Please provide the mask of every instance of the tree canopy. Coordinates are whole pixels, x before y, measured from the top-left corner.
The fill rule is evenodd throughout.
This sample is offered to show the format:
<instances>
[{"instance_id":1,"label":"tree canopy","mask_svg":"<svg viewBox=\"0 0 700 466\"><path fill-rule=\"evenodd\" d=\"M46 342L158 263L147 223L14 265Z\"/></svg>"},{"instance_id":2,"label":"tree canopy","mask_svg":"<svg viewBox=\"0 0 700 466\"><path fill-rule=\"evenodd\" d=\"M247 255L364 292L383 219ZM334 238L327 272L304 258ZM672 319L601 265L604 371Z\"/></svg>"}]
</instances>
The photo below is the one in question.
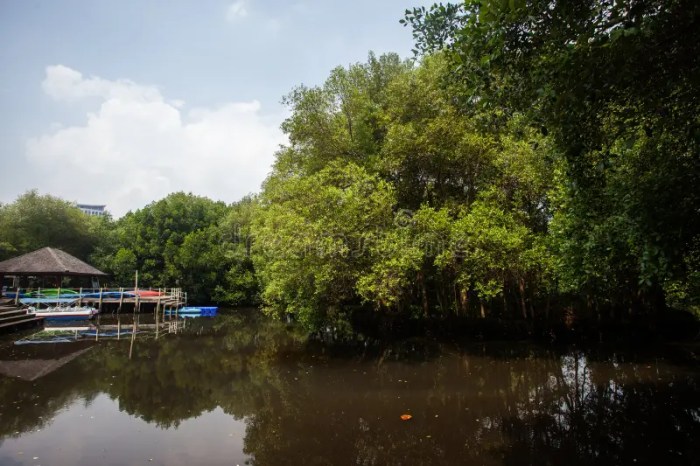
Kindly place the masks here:
<instances>
[{"instance_id":1,"label":"tree canopy","mask_svg":"<svg viewBox=\"0 0 700 466\"><path fill-rule=\"evenodd\" d=\"M35 191L30 191L18 197L13 203L0 205L0 261L48 246L59 248L85 261L103 239L109 219L88 216L71 203L50 195L40 195Z\"/></svg>"},{"instance_id":2,"label":"tree canopy","mask_svg":"<svg viewBox=\"0 0 700 466\"><path fill-rule=\"evenodd\" d=\"M417 55L440 53L450 62L449 84L464 113L488 113L494 122L519 114L526 118L529 126L551 136L561 160L560 180L552 202L557 204L551 227L558 263L558 276L563 289L587 293L595 299L615 306L633 301L660 309L664 306L664 295L675 305L694 294L697 300L698 248L700 237L700 201L696 188L700 175L700 111L700 61L698 53L700 6L689 0L603 1L489 1L483 0L408 10L404 22L413 26Z\"/></svg>"}]
</instances>

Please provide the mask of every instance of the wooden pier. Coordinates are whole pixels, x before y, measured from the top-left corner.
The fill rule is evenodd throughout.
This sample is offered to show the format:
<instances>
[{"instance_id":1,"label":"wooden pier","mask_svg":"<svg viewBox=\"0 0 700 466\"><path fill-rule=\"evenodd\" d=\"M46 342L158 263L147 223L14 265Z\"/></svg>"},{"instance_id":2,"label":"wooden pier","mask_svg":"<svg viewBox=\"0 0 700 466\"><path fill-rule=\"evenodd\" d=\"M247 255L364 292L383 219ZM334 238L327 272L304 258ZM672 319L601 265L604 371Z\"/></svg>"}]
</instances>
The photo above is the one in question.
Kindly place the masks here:
<instances>
[{"instance_id":1,"label":"wooden pier","mask_svg":"<svg viewBox=\"0 0 700 466\"><path fill-rule=\"evenodd\" d=\"M141 290L135 291L123 288L115 289L100 288L102 289L90 291L90 297L79 297L77 301L77 305L90 305L102 312L103 307L117 305L117 314L125 308L133 307L133 312L140 312L143 305L155 307L157 311L168 308L174 310L176 310L186 305L187 301L187 293L183 292L180 288L172 288ZM79 295L83 295L83 289L77 290Z\"/></svg>"},{"instance_id":2,"label":"wooden pier","mask_svg":"<svg viewBox=\"0 0 700 466\"><path fill-rule=\"evenodd\" d=\"M28 316L26 311L22 310L10 305L0 305L0 330L4 330L22 326L23 327L38 324L43 320L43 317L37 316Z\"/></svg>"},{"instance_id":3,"label":"wooden pier","mask_svg":"<svg viewBox=\"0 0 700 466\"><path fill-rule=\"evenodd\" d=\"M112 314L153 312L156 320L156 328L160 330L161 324L167 326L167 317L172 316L177 320L179 310L187 304L187 293L178 288L146 289L135 290L126 288L117 288L83 289L58 289L57 295L62 296L75 294L75 298L70 305L91 306L99 311L97 317L98 321L101 314ZM31 323L40 323L45 318L41 316L28 316L26 310L19 308L21 299L18 292L14 291L10 300L5 299L4 304L0 304L0 332L31 325ZM36 289L36 295L42 296L41 289Z\"/></svg>"}]
</instances>

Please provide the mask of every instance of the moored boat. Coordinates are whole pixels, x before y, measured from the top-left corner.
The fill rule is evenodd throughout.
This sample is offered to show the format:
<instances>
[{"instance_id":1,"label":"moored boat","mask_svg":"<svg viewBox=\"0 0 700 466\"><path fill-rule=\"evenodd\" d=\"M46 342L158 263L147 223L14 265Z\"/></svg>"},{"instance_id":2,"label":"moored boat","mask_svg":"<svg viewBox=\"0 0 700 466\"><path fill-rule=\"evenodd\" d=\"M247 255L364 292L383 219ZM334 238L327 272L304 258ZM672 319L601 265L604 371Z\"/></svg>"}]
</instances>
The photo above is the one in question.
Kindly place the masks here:
<instances>
[{"instance_id":1,"label":"moored boat","mask_svg":"<svg viewBox=\"0 0 700 466\"><path fill-rule=\"evenodd\" d=\"M217 315L218 307L210 306L190 306L184 307L176 311L172 310L167 311L167 315L172 315L193 316L212 317Z\"/></svg>"},{"instance_id":2,"label":"moored boat","mask_svg":"<svg viewBox=\"0 0 700 466\"><path fill-rule=\"evenodd\" d=\"M30 306L26 309L28 315L40 316L45 318L45 320L88 320L95 316L99 311L93 307L87 306L51 306L39 309L34 306Z\"/></svg>"}]
</instances>

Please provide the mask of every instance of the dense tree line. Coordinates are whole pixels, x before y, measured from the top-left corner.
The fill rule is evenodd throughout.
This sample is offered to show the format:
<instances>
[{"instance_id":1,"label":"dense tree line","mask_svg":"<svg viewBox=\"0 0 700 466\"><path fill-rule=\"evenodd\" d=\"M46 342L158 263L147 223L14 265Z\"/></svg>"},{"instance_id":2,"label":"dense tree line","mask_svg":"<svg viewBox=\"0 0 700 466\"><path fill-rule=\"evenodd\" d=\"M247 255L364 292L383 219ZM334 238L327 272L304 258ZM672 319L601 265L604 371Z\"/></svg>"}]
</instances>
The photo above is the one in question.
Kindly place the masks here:
<instances>
[{"instance_id":1,"label":"dense tree line","mask_svg":"<svg viewBox=\"0 0 700 466\"><path fill-rule=\"evenodd\" d=\"M451 64L448 79L462 113L486 112L503 119L523 114L530 125L551 136L561 162L562 176L557 190L555 214L549 226L554 240L552 249L558 259L557 278L561 289L585 294L590 301L613 308L627 306L663 309L665 302L682 306L697 306L699 291L700 201L697 188L700 177L700 93L700 59L698 53L700 4L687 0L549 2L538 0L521 1L469 1L459 4L408 11L406 19L413 27L419 53L443 52Z\"/></svg>"},{"instance_id":2,"label":"dense tree line","mask_svg":"<svg viewBox=\"0 0 700 466\"><path fill-rule=\"evenodd\" d=\"M279 152L273 172L265 183L254 225L254 261L263 286L262 298L272 312L293 312L312 328L341 316L346 305L364 302L386 312L403 312L426 317L433 315L493 316L533 318L536 304L552 291L553 259L545 241L552 214L549 198L556 185L556 172L560 167L551 140L529 127L525 118L513 117L496 129L484 129L482 121L490 115L468 115L461 112L444 80L450 74L450 62L439 54L425 59L417 68L393 55L370 56L368 62L334 70L324 85L316 88L297 87L287 98L293 113L283 126L291 143Z\"/></svg>"},{"instance_id":3,"label":"dense tree line","mask_svg":"<svg viewBox=\"0 0 700 466\"><path fill-rule=\"evenodd\" d=\"M106 235L110 218L92 217L86 215L72 203L50 195L41 195L34 191L30 191L18 197L13 203L0 205L0 261L48 246L59 248L81 259L86 260Z\"/></svg>"},{"instance_id":4,"label":"dense tree line","mask_svg":"<svg viewBox=\"0 0 700 466\"><path fill-rule=\"evenodd\" d=\"M417 60L402 60L396 54L370 55L367 62L334 69L323 85L296 87L284 100L292 112L282 125L290 143L280 149L260 195L230 206L178 192L113 222L84 219L62 201L30 193L0 210L2 254L22 252L40 243L56 243L91 259L112 274L115 283L128 283L138 269L146 286L182 285L197 299L236 304L255 302L259 298L270 315L293 315L311 330L348 323L350 309L372 308L387 314L428 318L450 316L535 320L577 315L616 320L661 314L669 307L697 312L700 305L700 151L699 5L689 0L599 1L473 0L407 11L403 23L413 27ZM68 219L52 235L37 227L47 214L38 208L40 200Z\"/></svg>"},{"instance_id":5,"label":"dense tree line","mask_svg":"<svg viewBox=\"0 0 700 466\"><path fill-rule=\"evenodd\" d=\"M168 196L134 212L130 212L115 222L108 235L110 239L93 253L93 260L111 274L114 282L121 284L133 284L135 271L139 271L139 286L160 287L179 286L188 292L190 301L196 303L214 302L231 305L252 304L256 302L257 286L249 254L250 242L248 227L254 199L246 198L231 206L202 197L179 192Z\"/></svg>"},{"instance_id":6,"label":"dense tree line","mask_svg":"<svg viewBox=\"0 0 700 466\"><path fill-rule=\"evenodd\" d=\"M0 258L4 259L29 252L47 246L57 247L91 263L110 275L105 284L114 287L134 287L135 273L139 271L139 288L180 287L189 293L189 300L194 303L212 302L231 305L253 304L257 302L258 289L250 255L250 220L255 200L249 197L231 205L190 194L175 193L114 221L111 216L95 217L87 215L68 201L30 191L12 203L0 206Z\"/></svg>"}]
</instances>

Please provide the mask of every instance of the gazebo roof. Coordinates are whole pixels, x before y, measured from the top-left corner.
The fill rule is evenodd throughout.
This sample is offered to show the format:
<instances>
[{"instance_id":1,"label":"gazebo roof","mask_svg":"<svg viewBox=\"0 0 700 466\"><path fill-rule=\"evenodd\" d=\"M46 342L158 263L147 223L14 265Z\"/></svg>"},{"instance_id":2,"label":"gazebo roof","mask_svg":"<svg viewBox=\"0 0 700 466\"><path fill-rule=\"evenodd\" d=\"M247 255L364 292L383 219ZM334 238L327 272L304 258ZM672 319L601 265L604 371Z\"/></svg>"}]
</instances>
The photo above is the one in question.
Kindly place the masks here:
<instances>
[{"instance_id":1,"label":"gazebo roof","mask_svg":"<svg viewBox=\"0 0 700 466\"><path fill-rule=\"evenodd\" d=\"M11 275L46 275L69 276L105 276L107 274L61 250L49 247L47 247L1 262L0 263L0 274Z\"/></svg>"}]
</instances>

